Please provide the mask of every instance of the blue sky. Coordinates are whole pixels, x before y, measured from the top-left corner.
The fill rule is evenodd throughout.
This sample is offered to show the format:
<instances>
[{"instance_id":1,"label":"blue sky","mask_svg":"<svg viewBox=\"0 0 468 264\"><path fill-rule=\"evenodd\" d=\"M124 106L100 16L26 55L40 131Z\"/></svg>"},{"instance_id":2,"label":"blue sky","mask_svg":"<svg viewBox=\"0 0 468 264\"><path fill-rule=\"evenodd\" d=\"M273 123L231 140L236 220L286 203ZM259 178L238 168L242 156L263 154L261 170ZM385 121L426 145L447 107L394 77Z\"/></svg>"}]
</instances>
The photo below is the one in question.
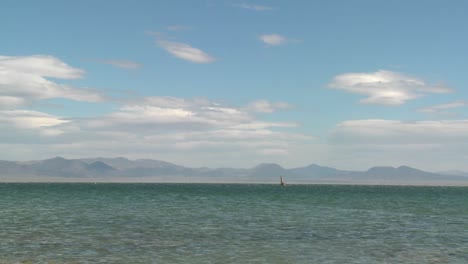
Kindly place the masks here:
<instances>
[{"instance_id":1,"label":"blue sky","mask_svg":"<svg viewBox=\"0 0 468 264\"><path fill-rule=\"evenodd\" d=\"M468 169L468 129L467 58L468 34L467 1L213 1L3 1L1 5L0 30L2 37L0 48L0 148L0 159L15 160L41 159L53 156L76 157L98 156L160 159L190 166L221 166L248 167L263 162L276 162L288 168L315 163L346 169L364 169L376 165L408 165L428 170Z\"/></svg>"}]
</instances>

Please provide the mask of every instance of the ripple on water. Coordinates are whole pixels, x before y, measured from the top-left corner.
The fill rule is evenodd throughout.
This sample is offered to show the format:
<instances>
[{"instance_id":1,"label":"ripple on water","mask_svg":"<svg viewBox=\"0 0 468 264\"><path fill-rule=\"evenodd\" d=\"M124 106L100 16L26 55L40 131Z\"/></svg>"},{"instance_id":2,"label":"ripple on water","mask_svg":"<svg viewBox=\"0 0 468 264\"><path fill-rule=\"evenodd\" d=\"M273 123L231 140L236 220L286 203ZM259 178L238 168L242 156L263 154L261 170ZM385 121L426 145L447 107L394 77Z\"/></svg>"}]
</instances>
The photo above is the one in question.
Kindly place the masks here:
<instances>
[{"instance_id":1,"label":"ripple on water","mask_svg":"<svg viewBox=\"0 0 468 264\"><path fill-rule=\"evenodd\" d=\"M383 186L290 186L286 188L270 185L135 184L0 184L0 257L0 263L156 263L266 263L468 263L468 188L387 187Z\"/></svg>"}]
</instances>

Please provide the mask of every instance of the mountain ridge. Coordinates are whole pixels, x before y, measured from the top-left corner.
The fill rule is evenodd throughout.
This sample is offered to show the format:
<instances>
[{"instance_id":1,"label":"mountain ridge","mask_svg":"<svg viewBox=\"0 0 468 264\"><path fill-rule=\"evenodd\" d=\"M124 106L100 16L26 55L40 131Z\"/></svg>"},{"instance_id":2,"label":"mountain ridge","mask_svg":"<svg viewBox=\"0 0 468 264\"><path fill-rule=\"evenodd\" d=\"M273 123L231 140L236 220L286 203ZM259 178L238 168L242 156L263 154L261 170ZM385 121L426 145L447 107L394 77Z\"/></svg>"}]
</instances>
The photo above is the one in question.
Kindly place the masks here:
<instances>
[{"instance_id":1,"label":"mountain ridge","mask_svg":"<svg viewBox=\"0 0 468 264\"><path fill-rule=\"evenodd\" d=\"M276 183L281 175L288 183L325 183L348 184L440 184L444 183L468 185L468 177L459 175L451 175L428 172L402 165L398 167L380 166L372 167L365 171L350 171L312 164L303 167L291 168L285 168L275 163L263 163L250 168L191 168L160 160L144 159L131 160L123 157L110 158L96 157L98 158L67 159L60 156L48 159L32 161L0 161L0 181L37 181L46 180L51 181L58 180L99 181L103 180L116 181L123 180L127 181L182 182L253 182Z\"/></svg>"}]
</instances>

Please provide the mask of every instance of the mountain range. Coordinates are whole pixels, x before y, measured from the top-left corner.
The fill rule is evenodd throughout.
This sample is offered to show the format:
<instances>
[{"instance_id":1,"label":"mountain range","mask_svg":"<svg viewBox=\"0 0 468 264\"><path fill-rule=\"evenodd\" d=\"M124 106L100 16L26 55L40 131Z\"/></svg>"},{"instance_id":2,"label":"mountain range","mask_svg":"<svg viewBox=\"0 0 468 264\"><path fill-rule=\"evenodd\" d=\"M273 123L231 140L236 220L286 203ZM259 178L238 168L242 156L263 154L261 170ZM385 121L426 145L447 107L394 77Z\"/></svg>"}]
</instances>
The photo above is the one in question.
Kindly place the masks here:
<instances>
[{"instance_id":1,"label":"mountain range","mask_svg":"<svg viewBox=\"0 0 468 264\"><path fill-rule=\"evenodd\" d=\"M365 171L347 171L313 164L303 167L287 169L273 163L264 163L251 168L190 168L163 161L146 159L131 160L122 157L112 158L67 159L59 157L35 161L0 161L0 181L9 182L40 181L51 182L55 181L62 182L192 182L263 183L277 183L282 175L287 183L319 183L342 184L398 184L421 185L468 185L468 174L459 171L434 173L415 169L407 166L393 167L373 167Z\"/></svg>"}]
</instances>

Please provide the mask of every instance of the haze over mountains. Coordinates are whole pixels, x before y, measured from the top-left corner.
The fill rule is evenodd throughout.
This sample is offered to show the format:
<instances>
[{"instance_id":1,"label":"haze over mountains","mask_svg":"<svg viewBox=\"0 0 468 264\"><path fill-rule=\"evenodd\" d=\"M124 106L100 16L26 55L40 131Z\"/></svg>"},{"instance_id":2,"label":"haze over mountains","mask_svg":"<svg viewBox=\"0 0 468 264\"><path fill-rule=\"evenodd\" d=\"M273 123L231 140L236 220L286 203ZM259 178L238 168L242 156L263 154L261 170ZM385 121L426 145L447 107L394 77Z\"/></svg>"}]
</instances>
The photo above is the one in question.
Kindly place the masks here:
<instances>
[{"instance_id":1,"label":"haze over mountains","mask_svg":"<svg viewBox=\"0 0 468 264\"><path fill-rule=\"evenodd\" d=\"M24 162L6 161L0 161L0 181L17 182L31 181L86 182L179 182L219 182L242 183L277 183L280 175L289 183L320 183L353 184L403 184L426 185L468 185L468 177L462 172L453 173L452 176L450 172L438 173L426 172L406 166L401 166L397 168L389 167L373 167L366 171L348 171L312 164L305 167L286 169L277 164L269 163L260 164L252 168L190 168L162 161L145 159L131 160L122 157L112 158L67 159L60 157L50 159Z\"/></svg>"}]
</instances>

